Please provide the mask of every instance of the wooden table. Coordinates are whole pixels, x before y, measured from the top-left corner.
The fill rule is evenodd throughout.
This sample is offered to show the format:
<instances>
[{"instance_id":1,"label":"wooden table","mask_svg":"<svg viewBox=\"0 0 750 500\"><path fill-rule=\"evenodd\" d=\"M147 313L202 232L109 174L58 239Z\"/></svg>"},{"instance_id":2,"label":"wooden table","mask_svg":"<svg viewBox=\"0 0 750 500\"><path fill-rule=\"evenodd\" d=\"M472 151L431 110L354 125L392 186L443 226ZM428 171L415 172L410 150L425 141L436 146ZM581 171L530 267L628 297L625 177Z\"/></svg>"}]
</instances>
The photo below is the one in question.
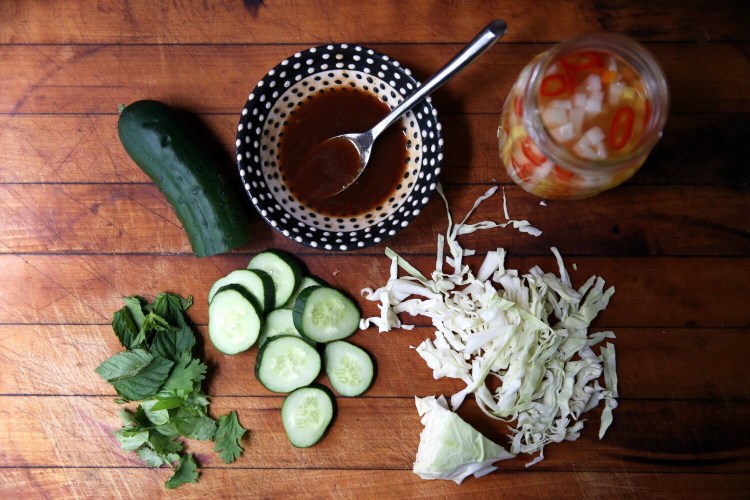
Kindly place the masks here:
<instances>
[{"instance_id":1,"label":"wooden table","mask_svg":"<svg viewBox=\"0 0 750 500\"><path fill-rule=\"evenodd\" d=\"M18 1L0 3L0 270L0 491L3 497L352 497L476 496L490 498L547 497L624 497L717 498L750 496L750 390L747 359L750 346L750 206L747 160L750 154L750 11L743 0L632 2L582 0L413 2L184 1ZM462 214L488 186L503 185L513 217L527 218L544 232L539 239L502 229L463 240L481 253L500 246L509 251L509 265L524 271L534 265L556 269L548 247L556 245L572 265L575 284L598 273L618 290L595 327L615 330L621 398L611 430L601 442L596 437L598 414L592 415L580 441L548 446L545 461L527 470L525 457L501 463L498 473L462 484L421 480L411 472L421 426L413 402L414 395L452 394L461 384L432 379L430 371L410 347L433 333L424 323L413 332L359 332L354 339L373 353L380 367L376 383L364 398L338 400L340 417L323 443L302 451L289 446L278 417L282 398L265 391L251 374L256 350L231 358L202 343L212 373L206 386L215 415L234 408L251 432L244 456L225 467L207 444L190 443L202 466L201 481L166 494L167 471L146 468L131 454L121 451L111 432L119 426L113 390L92 369L120 348L108 324L123 295L139 293L151 297L164 289L197 297L191 316L206 338L206 292L214 280L269 246L294 251L314 273L351 293L386 282L388 266L383 244L357 252L327 253L291 243L251 212L252 241L231 254L199 260L193 257L183 230L162 195L125 154L116 135L117 105L144 98L159 99L197 112L221 142L230 164L238 115L251 88L278 61L311 45L356 41L395 57L423 80L446 61L490 19L503 16L511 29L504 40L433 97L444 126L445 166L441 179L455 213ZM588 201L540 203L511 183L498 161L496 128L503 101L521 68L538 52L573 35L594 31L624 32L645 43L665 66L672 92L671 113L664 136L643 169L627 184ZM387 243L427 272L434 261L435 237L448 223L441 202L436 196L423 215ZM470 400L459 413L492 439L504 442L504 428L487 420ZM502 218L502 199L498 195L481 207L476 220ZM376 308L362 301L364 312L372 316Z\"/></svg>"}]
</instances>

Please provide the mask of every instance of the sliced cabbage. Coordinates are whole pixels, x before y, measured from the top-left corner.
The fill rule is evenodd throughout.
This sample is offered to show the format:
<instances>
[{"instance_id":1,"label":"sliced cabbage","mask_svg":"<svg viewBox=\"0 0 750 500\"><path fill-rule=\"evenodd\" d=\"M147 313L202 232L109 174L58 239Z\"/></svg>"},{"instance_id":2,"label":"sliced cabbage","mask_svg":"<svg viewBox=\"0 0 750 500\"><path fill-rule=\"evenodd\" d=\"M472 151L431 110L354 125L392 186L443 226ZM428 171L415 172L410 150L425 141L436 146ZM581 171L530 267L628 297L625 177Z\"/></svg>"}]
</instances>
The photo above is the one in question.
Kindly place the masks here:
<instances>
[{"instance_id":1,"label":"sliced cabbage","mask_svg":"<svg viewBox=\"0 0 750 500\"><path fill-rule=\"evenodd\" d=\"M362 290L367 299L380 302L380 317L362 319L362 330L373 324L382 332L404 327L398 314L429 317L435 329L434 338L424 340L415 350L433 372L435 380L445 377L462 379L467 386L449 399L455 411L471 393L482 411L493 418L515 424L510 430L511 454L540 453L528 466L542 460L545 444L577 439L583 426L582 414L604 402L599 434L601 439L611 423L618 396L614 345L608 343L597 355L593 348L605 339L614 338L612 331L589 333L589 325L608 304L615 287L606 288L603 278L593 276L579 288L574 288L558 249L552 248L558 267L558 275L533 267L525 275L504 266L505 252L501 247L488 253L475 275L463 258L475 252L458 244L457 236L480 230L511 225L530 234L541 233L526 221L511 221L504 196L503 210L507 222L500 224L489 221L467 224L468 219L480 203L495 193L494 187L480 197L462 221L454 224L443 189L437 186L448 211L448 228L445 236L438 236L436 269L427 277L390 249L385 252L392 261L390 278L383 288ZM487 388L488 377L500 382L494 390ZM399 278L399 268L406 274Z\"/></svg>"},{"instance_id":2,"label":"sliced cabbage","mask_svg":"<svg viewBox=\"0 0 750 500\"><path fill-rule=\"evenodd\" d=\"M459 484L470 474L478 478L496 470L494 462L515 457L502 447L485 437L448 408L448 404L443 396L437 398L431 396L424 398L415 398L416 405L424 427L420 435L420 442L412 471L424 479L439 479L452 480Z\"/></svg>"}]
</instances>

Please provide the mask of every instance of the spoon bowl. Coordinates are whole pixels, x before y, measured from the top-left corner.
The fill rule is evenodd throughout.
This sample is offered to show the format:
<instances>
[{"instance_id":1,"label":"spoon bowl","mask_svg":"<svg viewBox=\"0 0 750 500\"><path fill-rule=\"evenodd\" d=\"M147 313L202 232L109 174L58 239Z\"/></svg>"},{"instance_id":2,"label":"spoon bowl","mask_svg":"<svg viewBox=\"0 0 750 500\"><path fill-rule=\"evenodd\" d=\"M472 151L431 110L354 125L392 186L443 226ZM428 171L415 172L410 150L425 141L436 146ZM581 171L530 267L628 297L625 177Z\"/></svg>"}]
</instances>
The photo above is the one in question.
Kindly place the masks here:
<instances>
[{"instance_id":1,"label":"spoon bowl","mask_svg":"<svg viewBox=\"0 0 750 500\"><path fill-rule=\"evenodd\" d=\"M308 155L304 168L318 168L326 161L337 161L338 176L321 176L316 196L331 197L337 195L353 184L361 175L368 163L374 143L378 136L404 114L449 80L455 76L491 47L507 32L507 25L503 19L495 19L479 32L472 41L444 66L370 130L362 133L351 133L335 136L316 146Z\"/></svg>"}]
</instances>

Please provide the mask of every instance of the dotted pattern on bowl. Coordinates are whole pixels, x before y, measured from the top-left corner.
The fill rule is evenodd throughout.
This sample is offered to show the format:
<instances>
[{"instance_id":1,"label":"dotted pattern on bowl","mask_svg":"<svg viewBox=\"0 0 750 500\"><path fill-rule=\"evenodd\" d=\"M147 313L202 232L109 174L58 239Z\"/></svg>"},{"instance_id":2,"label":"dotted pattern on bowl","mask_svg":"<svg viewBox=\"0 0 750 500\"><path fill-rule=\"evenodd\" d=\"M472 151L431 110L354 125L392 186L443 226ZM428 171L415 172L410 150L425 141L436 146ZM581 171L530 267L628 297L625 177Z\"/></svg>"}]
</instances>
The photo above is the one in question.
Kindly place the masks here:
<instances>
[{"instance_id":1,"label":"dotted pattern on bowl","mask_svg":"<svg viewBox=\"0 0 750 500\"><path fill-rule=\"evenodd\" d=\"M243 184L257 210L275 229L296 242L329 250L350 250L376 244L394 235L409 224L423 209L435 189L443 156L441 126L429 99L415 106L402 120L407 140L408 162L403 181L393 196L383 205L370 212L353 217L339 218L318 214L301 204L282 182L278 162L279 136L289 115L300 103L327 88L345 86L373 93L392 108L413 92L418 84L411 76L410 71L387 56L362 46L341 44L316 47L297 53L280 63L263 78L249 96L238 125L236 145L238 165Z\"/></svg>"}]
</instances>

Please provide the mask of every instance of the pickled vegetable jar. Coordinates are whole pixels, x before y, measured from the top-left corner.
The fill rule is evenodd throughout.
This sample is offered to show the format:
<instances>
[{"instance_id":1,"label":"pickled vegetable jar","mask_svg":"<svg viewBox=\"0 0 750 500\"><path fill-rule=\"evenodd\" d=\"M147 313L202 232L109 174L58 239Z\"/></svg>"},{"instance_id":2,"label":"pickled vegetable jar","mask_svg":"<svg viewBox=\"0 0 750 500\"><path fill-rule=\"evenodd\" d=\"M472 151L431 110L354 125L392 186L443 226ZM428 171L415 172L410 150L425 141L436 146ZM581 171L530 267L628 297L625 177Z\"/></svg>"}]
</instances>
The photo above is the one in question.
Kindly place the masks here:
<instances>
[{"instance_id":1,"label":"pickled vegetable jar","mask_svg":"<svg viewBox=\"0 0 750 500\"><path fill-rule=\"evenodd\" d=\"M589 197L616 186L630 178L641 166L661 136L668 112L668 88L663 71L653 56L645 48L629 38L608 34L594 34L576 38L558 45L536 57L522 71L505 103L498 131L501 158L510 177L525 190L541 197L559 199L579 199Z\"/></svg>"}]
</instances>

